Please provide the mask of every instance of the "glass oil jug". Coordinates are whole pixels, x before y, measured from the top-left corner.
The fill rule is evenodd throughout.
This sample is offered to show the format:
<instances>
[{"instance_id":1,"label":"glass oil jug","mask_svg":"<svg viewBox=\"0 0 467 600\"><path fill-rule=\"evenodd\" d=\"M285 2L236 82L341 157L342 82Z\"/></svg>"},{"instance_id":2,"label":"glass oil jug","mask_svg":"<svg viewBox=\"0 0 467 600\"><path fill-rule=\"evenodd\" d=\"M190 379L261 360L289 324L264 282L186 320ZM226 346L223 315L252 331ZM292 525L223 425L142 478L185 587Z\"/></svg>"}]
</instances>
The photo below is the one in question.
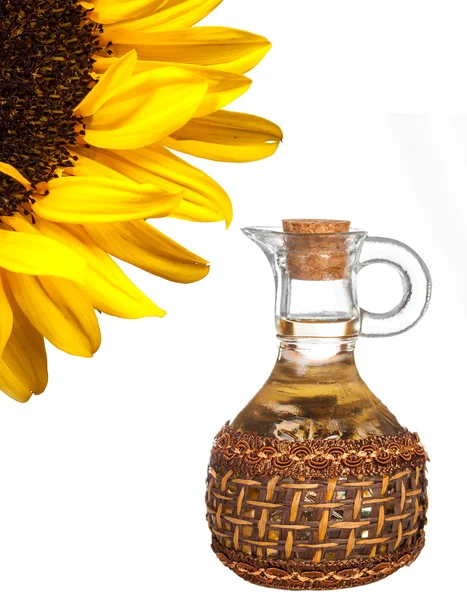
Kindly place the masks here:
<instances>
[{"instance_id":1,"label":"glass oil jug","mask_svg":"<svg viewBox=\"0 0 467 600\"><path fill-rule=\"evenodd\" d=\"M377 337L399 334L414 326L427 310L431 289L430 274L420 257L407 246L391 239L368 237L365 231L350 229L349 221L284 220L283 229L251 227L242 231L264 251L272 268L276 285L275 321L279 346L278 359L266 383L235 419L221 429L214 442L209 466L206 498L208 523L212 533L212 548L222 562L246 580L265 586L287 589L326 589L357 586L378 580L414 561L423 547L427 502L425 469L426 455L417 435L406 430L361 379L353 357L358 336ZM363 267L376 263L389 264L399 272L403 287L402 299L395 308L384 314L369 313L358 306L356 276Z\"/></svg>"}]
</instances>

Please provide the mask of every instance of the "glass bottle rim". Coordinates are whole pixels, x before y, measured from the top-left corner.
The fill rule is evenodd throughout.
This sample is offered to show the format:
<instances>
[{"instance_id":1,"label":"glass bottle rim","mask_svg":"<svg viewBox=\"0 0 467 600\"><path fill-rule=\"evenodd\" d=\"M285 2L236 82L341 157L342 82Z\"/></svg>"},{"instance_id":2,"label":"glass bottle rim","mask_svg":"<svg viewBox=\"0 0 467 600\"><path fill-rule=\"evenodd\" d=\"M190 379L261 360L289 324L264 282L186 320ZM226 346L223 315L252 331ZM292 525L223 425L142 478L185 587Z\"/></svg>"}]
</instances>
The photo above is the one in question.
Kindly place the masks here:
<instances>
[{"instance_id":1,"label":"glass bottle rim","mask_svg":"<svg viewBox=\"0 0 467 600\"><path fill-rule=\"evenodd\" d=\"M269 234L279 237L311 237L321 238L326 237L340 237L349 238L368 233L365 230L357 228L352 228L347 232L312 233L292 232L285 232L281 227L275 226L249 226L241 228L241 231L246 234L250 233L262 234L260 233Z\"/></svg>"}]
</instances>

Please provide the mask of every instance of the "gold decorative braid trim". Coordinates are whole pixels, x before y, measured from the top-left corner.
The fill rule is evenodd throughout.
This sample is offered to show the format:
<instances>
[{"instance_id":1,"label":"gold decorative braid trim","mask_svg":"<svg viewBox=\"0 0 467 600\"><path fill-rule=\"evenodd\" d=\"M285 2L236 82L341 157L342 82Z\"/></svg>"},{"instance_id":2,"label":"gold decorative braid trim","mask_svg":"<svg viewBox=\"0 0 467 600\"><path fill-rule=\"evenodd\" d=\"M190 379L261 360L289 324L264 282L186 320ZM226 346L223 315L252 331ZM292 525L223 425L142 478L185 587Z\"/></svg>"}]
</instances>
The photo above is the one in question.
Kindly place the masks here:
<instances>
[{"instance_id":1,"label":"gold decorative braid trim","mask_svg":"<svg viewBox=\"0 0 467 600\"><path fill-rule=\"evenodd\" d=\"M214 538L212 548L221 562L247 581L268 587L287 589L332 589L350 587L371 583L386 577L405 565L410 565L418 556L424 545L424 535L422 530L417 542L409 548L387 554L381 557L336 561L319 564L290 560L285 561L265 559L253 557L224 548Z\"/></svg>"},{"instance_id":2,"label":"gold decorative braid trim","mask_svg":"<svg viewBox=\"0 0 467 600\"><path fill-rule=\"evenodd\" d=\"M417 434L406 431L396 436L371 436L361 440L312 440L301 442L290 442L243 432L235 432L226 424L215 438L211 455L211 466L218 469L234 470L236 473L254 476L273 476L290 477L300 480L313 478L326 479L343 475L378 475L394 473L411 467L424 466L428 458Z\"/></svg>"}]
</instances>

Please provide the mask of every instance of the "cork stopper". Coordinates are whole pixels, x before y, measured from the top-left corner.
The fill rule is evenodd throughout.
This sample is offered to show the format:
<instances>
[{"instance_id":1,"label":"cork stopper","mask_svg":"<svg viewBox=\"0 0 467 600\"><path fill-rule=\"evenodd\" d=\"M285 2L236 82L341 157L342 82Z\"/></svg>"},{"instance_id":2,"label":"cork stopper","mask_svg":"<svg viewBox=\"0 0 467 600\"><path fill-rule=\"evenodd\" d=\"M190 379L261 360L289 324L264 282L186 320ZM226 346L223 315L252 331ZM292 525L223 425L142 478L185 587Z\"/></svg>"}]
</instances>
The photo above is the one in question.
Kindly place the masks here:
<instances>
[{"instance_id":1,"label":"cork stopper","mask_svg":"<svg viewBox=\"0 0 467 600\"><path fill-rule=\"evenodd\" d=\"M287 258L290 278L304 280L335 280L344 278L347 264L347 254L345 240L338 234L350 231L350 221L338 220L308 219L285 219L283 223L283 230L288 233L309 234L314 235L292 236L287 240L288 252ZM320 238L320 234L337 234L335 235L324 235Z\"/></svg>"}]
</instances>

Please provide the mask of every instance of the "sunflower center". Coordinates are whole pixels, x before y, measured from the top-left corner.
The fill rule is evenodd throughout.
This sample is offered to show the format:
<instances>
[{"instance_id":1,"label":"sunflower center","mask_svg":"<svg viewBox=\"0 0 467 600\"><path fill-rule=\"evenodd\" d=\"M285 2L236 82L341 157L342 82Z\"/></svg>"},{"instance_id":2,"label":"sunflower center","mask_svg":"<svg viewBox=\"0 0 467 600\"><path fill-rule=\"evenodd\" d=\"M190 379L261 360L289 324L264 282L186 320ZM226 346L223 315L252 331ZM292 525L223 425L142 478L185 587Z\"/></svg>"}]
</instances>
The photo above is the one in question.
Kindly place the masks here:
<instances>
[{"instance_id":1,"label":"sunflower center","mask_svg":"<svg viewBox=\"0 0 467 600\"><path fill-rule=\"evenodd\" d=\"M0 32L0 161L12 165L34 185L52 178L57 168L71 166L69 146L74 145L82 127L73 111L87 94L93 82L91 75L94 53L100 50L98 37L101 27L86 19L86 11L74 0L2 0L0 7L0 21L2 25ZM31 194L13 179L0 173L0 217L18 211Z\"/></svg>"}]
</instances>

